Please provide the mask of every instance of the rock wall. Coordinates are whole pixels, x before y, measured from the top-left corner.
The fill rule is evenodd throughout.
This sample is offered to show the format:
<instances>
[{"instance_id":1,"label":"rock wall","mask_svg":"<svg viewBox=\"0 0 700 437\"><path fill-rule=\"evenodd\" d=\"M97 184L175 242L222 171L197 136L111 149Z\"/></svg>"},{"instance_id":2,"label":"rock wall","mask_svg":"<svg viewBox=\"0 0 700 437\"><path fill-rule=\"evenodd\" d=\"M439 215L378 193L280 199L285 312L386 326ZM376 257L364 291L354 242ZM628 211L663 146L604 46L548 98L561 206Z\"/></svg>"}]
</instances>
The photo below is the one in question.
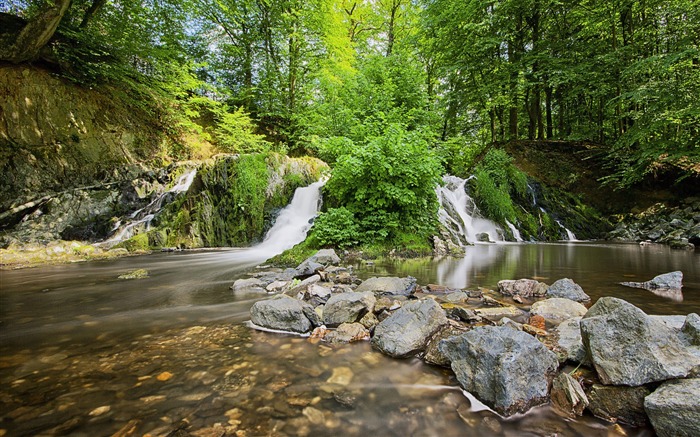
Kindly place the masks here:
<instances>
[{"instance_id":1,"label":"rock wall","mask_svg":"<svg viewBox=\"0 0 700 437\"><path fill-rule=\"evenodd\" d=\"M56 192L83 185L92 185L94 181L108 179L116 168L153 158L166 138L157 122L157 114L149 113L142 105L138 106L126 96L120 96L117 91L103 86L100 90L84 88L43 70L29 66L0 65L0 171L3 175L3 182L0 186L0 210L4 210L50 192Z\"/></svg>"}]
</instances>

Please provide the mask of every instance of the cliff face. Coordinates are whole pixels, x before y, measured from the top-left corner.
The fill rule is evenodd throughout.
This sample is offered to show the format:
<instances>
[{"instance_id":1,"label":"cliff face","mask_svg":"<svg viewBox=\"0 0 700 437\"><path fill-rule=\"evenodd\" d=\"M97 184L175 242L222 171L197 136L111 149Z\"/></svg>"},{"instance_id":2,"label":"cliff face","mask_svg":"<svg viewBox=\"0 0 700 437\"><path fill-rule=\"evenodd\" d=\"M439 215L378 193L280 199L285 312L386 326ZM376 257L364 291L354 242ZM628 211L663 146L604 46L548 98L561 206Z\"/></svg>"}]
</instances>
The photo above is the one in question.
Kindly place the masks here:
<instances>
[{"instance_id":1,"label":"cliff face","mask_svg":"<svg viewBox=\"0 0 700 437\"><path fill-rule=\"evenodd\" d=\"M165 138L153 115L128 103L113 90L107 89L96 90L81 87L53 75L46 71L28 66L0 65L0 170L4 180L0 187L0 211L50 192L56 192L110 178L117 168L152 158L160 148Z\"/></svg>"}]
</instances>

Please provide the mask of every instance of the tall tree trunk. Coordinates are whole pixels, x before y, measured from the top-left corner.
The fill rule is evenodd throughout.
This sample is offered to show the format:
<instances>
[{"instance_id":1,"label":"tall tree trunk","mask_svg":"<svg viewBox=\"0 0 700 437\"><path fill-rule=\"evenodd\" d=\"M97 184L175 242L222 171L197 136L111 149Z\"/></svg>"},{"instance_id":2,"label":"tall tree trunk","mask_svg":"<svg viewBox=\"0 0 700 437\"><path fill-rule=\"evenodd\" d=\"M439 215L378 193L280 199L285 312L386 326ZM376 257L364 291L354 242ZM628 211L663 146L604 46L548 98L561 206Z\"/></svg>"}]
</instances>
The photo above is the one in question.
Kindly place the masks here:
<instances>
[{"instance_id":1,"label":"tall tree trunk","mask_svg":"<svg viewBox=\"0 0 700 437\"><path fill-rule=\"evenodd\" d=\"M553 131L552 108L552 96L553 92L552 88L549 84L545 84L545 98L546 120L546 139L553 139Z\"/></svg>"},{"instance_id":2,"label":"tall tree trunk","mask_svg":"<svg viewBox=\"0 0 700 437\"><path fill-rule=\"evenodd\" d=\"M14 63L18 63L35 60L38 56L40 51L50 41L64 16L68 10L71 4L71 0L55 0L53 4L42 9L42 11L29 21L21 31L12 45L4 50L0 49L0 59Z\"/></svg>"},{"instance_id":3,"label":"tall tree trunk","mask_svg":"<svg viewBox=\"0 0 700 437\"><path fill-rule=\"evenodd\" d=\"M94 0L90 6L85 13L81 22L79 26L80 29L86 28L91 20L98 11L106 4L107 0Z\"/></svg>"},{"instance_id":4,"label":"tall tree trunk","mask_svg":"<svg viewBox=\"0 0 700 437\"><path fill-rule=\"evenodd\" d=\"M390 5L388 26L387 33L387 42L386 57L389 57L392 53L395 40L395 35L396 21L399 9L401 4L401 0L392 0Z\"/></svg>"}]
</instances>

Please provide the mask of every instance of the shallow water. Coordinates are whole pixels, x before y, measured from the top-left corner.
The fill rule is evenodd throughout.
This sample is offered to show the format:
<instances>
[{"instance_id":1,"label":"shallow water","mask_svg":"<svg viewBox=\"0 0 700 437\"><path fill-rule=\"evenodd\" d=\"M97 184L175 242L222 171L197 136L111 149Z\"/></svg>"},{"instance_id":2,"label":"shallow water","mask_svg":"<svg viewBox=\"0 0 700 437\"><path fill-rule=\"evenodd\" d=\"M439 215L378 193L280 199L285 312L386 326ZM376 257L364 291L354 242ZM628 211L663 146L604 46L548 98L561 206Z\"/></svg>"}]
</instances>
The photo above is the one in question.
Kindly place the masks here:
<instances>
[{"instance_id":1,"label":"shallow water","mask_svg":"<svg viewBox=\"0 0 700 437\"><path fill-rule=\"evenodd\" d=\"M244 324L254 299L236 300L227 287L261 261L260 255L246 249L148 255L123 259L0 272L0 435L165 435L181 426L195 435L280 435L417 435L557 435L568 436L651 435L651 430L620 427L588 416L572 422L559 417L546 406L506 420L487 410L476 412L449 371L425 365L417 359L394 360L375 352L367 343L333 346L292 336L253 331ZM413 274L423 284L440 282L455 287L493 287L499 279L537 276L547 283L564 276L576 280L594 298L608 294L625 298L649 312L672 314L700 311L700 259L697 253L644 248L628 245L497 245L479 246L462 261L385 263L361 269L360 275ZM677 268L685 272L684 301L677 302L642 291L614 285L621 280L640 281ZM116 276L137 268L146 268L151 276L137 280L119 280Z\"/></svg>"}]
</instances>

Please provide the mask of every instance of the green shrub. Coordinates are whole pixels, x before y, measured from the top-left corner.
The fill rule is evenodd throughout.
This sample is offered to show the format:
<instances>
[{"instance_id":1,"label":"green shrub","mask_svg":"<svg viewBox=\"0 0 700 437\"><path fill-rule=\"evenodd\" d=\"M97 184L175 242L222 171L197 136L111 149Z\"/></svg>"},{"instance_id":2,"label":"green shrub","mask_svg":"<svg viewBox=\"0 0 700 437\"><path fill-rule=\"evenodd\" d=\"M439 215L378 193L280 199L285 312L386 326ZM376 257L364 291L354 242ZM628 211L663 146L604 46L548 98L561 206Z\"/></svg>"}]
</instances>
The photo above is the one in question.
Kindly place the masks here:
<instances>
[{"instance_id":1,"label":"green shrub","mask_svg":"<svg viewBox=\"0 0 700 437\"><path fill-rule=\"evenodd\" d=\"M342 249L357 245L360 239L360 234L359 227L352 212L343 207L339 208L331 208L326 212L319 215L314 223L313 232L318 241L321 246L335 246Z\"/></svg>"}]
</instances>

